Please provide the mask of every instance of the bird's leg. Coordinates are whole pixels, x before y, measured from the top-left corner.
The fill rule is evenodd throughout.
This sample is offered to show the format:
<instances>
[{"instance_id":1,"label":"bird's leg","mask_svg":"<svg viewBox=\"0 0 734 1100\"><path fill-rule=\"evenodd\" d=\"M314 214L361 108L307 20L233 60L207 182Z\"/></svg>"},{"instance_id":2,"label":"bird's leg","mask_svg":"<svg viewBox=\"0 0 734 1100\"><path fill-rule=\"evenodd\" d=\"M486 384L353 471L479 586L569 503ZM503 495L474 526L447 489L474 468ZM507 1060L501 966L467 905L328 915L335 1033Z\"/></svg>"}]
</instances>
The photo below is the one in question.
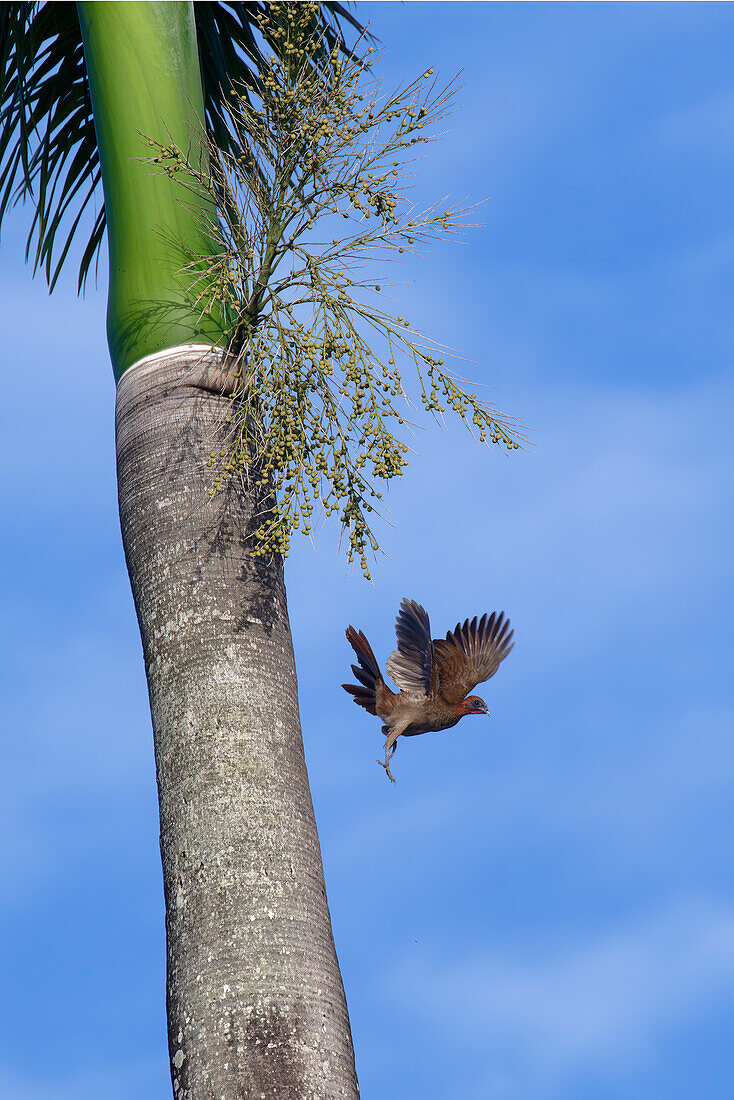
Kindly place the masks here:
<instances>
[{"instance_id":1,"label":"bird's leg","mask_svg":"<svg viewBox=\"0 0 734 1100\"><path fill-rule=\"evenodd\" d=\"M384 767L390 780L394 783L396 782L390 770L389 762L396 750L398 737L402 734L407 727L409 723L404 721L397 724L393 729L388 732L385 743L385 756L384 763L378 759L379 764ZM383 731L388 728L383 726Z\"/></svg>"},{"instance_id":2,"label":"bird's leg","mask_svg":"<svg viewBox=\"0 0 734 1100\"><path fill-rule=\"evenodd\" d=\"M400 735L394 731L388 735L385 744L385 758L384 762L378 761L385 768L388 778L394 783L396 782L390 770L389 762L396 751L397 743L397 737Z\"/></svg>"},{"instance_id":3,"label":"bird's leg","mask_svg":"<svg viewBox=\"0 0 734 1100\"><path fill-rule=\"evenodd\" d=\"M390 754L390 760L394 755L397 748L397 739L394 740ZM381 731L386 737L389 733L389 726L383 725ZM384 766L384 764L381 765Z\"/></svg>"}]
</instances>

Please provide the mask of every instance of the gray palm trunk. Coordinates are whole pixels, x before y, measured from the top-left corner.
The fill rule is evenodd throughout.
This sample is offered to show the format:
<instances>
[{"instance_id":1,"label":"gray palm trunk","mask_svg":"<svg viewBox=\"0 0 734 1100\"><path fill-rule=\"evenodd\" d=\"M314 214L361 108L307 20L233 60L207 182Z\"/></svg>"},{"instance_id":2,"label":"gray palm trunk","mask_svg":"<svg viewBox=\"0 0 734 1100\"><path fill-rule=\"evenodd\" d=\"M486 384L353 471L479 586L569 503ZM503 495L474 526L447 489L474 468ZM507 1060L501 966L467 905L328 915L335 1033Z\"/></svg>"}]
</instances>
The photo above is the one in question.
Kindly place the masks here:
<instances>
[{"instance_id":1,"label":"gray palm trunk","mask_svg":"<svg viewBox=\"0 0 734 1100\"><path fill-rule=\"evenodd\" d=\"M334 1100L359 1096L347 1009L336 957L300 729L296 678L281 560L252 559L250 535L261 505L257 490L235 483L212 499L207 494L212 478L206 462L221 436L231 383L222 353L191 347L152 357L125 372L118 385L116 419L119 501L124 548L141 631L152 713L159 798L166 912L169 1049L175 1100Z\"/></svg>"}]
</instances>

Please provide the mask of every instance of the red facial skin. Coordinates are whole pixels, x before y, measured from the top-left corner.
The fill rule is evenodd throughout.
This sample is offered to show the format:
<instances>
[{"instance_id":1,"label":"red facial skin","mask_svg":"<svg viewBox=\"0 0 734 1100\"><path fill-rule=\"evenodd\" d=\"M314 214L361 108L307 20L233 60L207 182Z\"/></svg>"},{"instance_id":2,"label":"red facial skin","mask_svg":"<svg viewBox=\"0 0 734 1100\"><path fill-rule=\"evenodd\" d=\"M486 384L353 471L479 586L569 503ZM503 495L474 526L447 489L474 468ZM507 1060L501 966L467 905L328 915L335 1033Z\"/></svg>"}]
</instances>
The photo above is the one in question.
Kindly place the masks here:
<instances>
[{"instance_id":1,"label":"red facial skin","mask_svg":"<svg viewBox=\"0 0 734 1100\"><path fill-rule=\"evenodd\" d=\"M462 714L480 714L489 716L489 711L484 701L479 696L468 696L461 705L462 709Z\"/></svg>"}]
</instances>

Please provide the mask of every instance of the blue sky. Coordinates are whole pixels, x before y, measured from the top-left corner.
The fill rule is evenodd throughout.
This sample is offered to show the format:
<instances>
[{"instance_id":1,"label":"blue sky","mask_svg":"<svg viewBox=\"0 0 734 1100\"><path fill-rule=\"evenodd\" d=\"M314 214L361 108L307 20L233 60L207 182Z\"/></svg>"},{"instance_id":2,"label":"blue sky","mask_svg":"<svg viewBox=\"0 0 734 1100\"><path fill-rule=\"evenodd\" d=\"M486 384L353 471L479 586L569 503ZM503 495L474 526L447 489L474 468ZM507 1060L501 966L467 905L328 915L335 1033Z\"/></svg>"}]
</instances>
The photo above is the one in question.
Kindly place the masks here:
<instances>
[{"instance_id":1,"label":"blue sky","mask_svg":"<svg viewBox=\"0 0 734 1100\"><path fill-rule=\"evenodd\" d=\"M532 449L512 455L481 451L455 427L421 432L414 464L389 501L393 520L372 586L345 573L328 528L314 549L298 544L287 571L307 752L337 943L348 996L364 1098L442 1100L687 1100L728 1095L734 1064L734 882L731 847L734 706L730 662L734 239L734 7L727 4L386 4L360 6L388 49L380 64L387 85L433 66L446 78L463 68L462 108L425 160L415 196L486 198L480 230L405 266L398 311L473 361L461 368L534 429ZM121 551L115 500L112 379L104 336L104 288L76 301L72 273L51 299L22 263L22 215L7 225L0 250L0 303L6 370L0 418L2 615L0 677L5 730L0 891L3 1002L0 1008L0 1093L14 1100L155 1100L169 1094L165 1043L162 903L151 736L139 639ZM397 751L394 789L375 762L381 742L376 722L355 709L339 687L350 664L343 629L349 621L364 629L382 660L392 648L392 621L403 594L426 604L437 634L465 616L504 607L516 626L517 648L485 690L493 717L467 719L451 733L409 740Z\"/></svg>"}]
</instances>

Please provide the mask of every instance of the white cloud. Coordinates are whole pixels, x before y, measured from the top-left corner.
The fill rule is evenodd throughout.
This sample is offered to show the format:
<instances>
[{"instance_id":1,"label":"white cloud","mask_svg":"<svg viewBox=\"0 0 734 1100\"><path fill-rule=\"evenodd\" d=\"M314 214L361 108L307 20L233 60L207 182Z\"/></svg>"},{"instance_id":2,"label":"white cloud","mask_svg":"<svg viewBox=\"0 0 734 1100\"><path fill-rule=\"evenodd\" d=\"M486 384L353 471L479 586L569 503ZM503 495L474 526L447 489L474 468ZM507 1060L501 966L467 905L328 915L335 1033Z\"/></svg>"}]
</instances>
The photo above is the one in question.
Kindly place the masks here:
<instances>
[{"instance_id":1,"label":"white cloud","mask_svg":"<svg viewBox=\"0 0 734 1100\"><path fill-rule=\"evenodd\" d=\"M539 427L536 449L506 462L473 446L459 431L426 433L420 442L422 453L389 500L397 530L384 532L388 553L399 543L403 582L418 600L425 589L436 593L431 611L436 629L471 611L480 591L484 600L533 613L523 626L526 641L530 629L550 662L584 659L584 646L608 638L631 609L649 615L635 629L652 628L655 608L667 616L676 584L684 585L689 599L696 587L709 585L714 574L724 575L727 552L725 501L730 496L725 451L728 441L724 410L731 405L732 386L724 380L646 395L631 387L536 389L526 416Z\"/></svg>"},{"instance_id":2,"label":"white cloud","mask_svg":"<svg viewBox=\"0 0 734 1100\"><path fill-rule=\"evenodd\" d=\"M697 1019L709 1009L730 998L734 974L734 908L706 900L677 904L568 948L539 948L514 957L478 949L431 963L402 965L388 979L389 993L401 1012L408 1008L457 1049L485 1049L486 1065L471 1070L477 1097L554 1097L561 1089L588 1072L605 1076L623 1074L652 1056L668 1029ZM474 1095L470 1082L462 1095Z\"/></svg>"},{"instance_id":3,"label":"white cloud","mask_svg":"<svg viewBox=\"0 0 734 1100\"><path fill-rule=\"evenodd\" d=\"M5 789L0 811L0 829L13 840L0 855L0 907L15 908L59 877L68 876L73 865L92 858L122 834L128 836L145 826L155 830L155 798L153 752L142 662L135 650L135 636L127 623L120 638L120 620L103 605L108 594L102 585L101 598L89 600L90 624L63 639L40 623L29 642L19 643L13 657L13 692L7 692L5 716L7 728L13 732L5 747ZM3 620L12 637L22 638L21 624L11 612ZM43 681L43 691L36 687L39 676ZM130 818L133 805L138 811Z\"/></svg>"},{"instance_id":4,"label":"white cloud","mask_svg":"<svg viewBox=\"0 0 734 1100\"><path fill-rule=\"evenodd\" d=\"M127 1051L121 1051L120 1056L98 1068L91 1067L64 1074L56 1068L46 1076L42 1068L36 1073L25 1073L0 1065L0 1094L12 1100L99 1100L103 1097L107 1100L149 1100L167 1094L170 1090L167 1072L167 1062L162 1048L161 1057L130 1061Z\"/></svg>"},{"instance_id":5,"label":"white cloud","mask_svg":"<svg viewBox=\"0 0 734 1100\"><path fill-rule=\"evenodd\" d=\"M557 713L550 704L547 719L529 724L544 703L534 690L530 704L522 700L522 676L518 693L503 693L501 711L485 729L475 726L407 744L398 754L396 766L400 796L396 802L369 781L380 741L375 728L375 745L366 744L370 731L346 730L353 752L332 779L334 790L352 790L349 811L340 810L338 830L329 838L328 855L333 867L344 872L353 865L355 852L369 851L379 835L421 838L411 849L409 869L403 868L399 858L386 860L380 889L387 894L406 874L416 894L432 890L437 858L450 862L454 879L470 883L478 865L503 878L513 866L537 866L558 860L590 890L597 881L624 889L634 882L646 895L670 888L692 889L708 882L717 861L710 851L709 837L726 810L734 777L733 708L697 705L674 715L665 703L657 714L619 718L617 706L610 716L599 715L595 701ZM455 852L456 835L466 837L460 856ZM317 781L325 783L320 762Z\"/></svg>"},{"instance_id":6,"label":"white cloud","mask_svg":"<svg viewBox=\"0 0 734 1100\"><path fill-rule=\"evenodd\" d=\"M659 125L658 138L664 147L687 154L694 152L707 158L729 156L734 148L734 90L727 90L712 97L669 114Z\"/></svg>"}]
</instances>

